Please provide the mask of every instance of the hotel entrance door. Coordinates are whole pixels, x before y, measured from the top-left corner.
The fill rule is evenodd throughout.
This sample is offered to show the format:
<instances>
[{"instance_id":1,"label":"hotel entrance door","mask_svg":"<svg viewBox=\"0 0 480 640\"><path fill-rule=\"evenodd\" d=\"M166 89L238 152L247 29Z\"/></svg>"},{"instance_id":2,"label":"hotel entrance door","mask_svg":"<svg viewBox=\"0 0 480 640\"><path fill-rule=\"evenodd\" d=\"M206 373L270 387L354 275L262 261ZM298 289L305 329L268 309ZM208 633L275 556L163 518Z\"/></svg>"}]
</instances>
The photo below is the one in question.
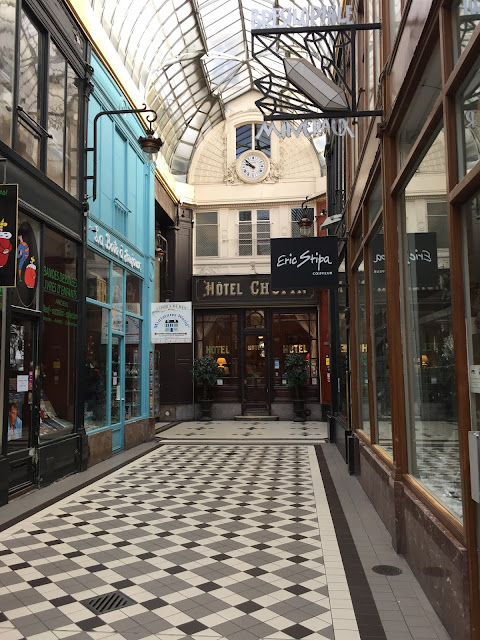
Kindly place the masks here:
<instances>
[{"instance_id":1,"label":"hotel entrance door","mask_svg":"<svg viewBox=\"0 0 480 640\"><path fill-rule=\"evenodd\" d=\"M244 340L245 349L244 360L245 371L244 375L243 398L243 413L256 411L269 412L268 389L268 378L267 361L264 337L263 332L247 333Z\"/></svg>"}]
</instances>

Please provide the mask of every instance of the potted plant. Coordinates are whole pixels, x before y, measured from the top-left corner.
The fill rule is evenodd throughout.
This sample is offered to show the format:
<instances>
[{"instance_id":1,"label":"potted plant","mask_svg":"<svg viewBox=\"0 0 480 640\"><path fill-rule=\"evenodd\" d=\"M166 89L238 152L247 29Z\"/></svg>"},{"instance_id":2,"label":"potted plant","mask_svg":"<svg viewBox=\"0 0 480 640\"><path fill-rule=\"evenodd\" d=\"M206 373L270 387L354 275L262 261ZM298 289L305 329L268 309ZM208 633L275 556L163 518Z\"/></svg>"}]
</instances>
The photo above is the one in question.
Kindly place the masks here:
<instances>
[{"instance_id":1,"label":"potted plant","mask_svg":"<svg viewBox=\"0 0 480 640\"><path fill-rule=\"evenodd\" d=\"M210 355L194 359L193 366L193 378L201 387L201 396L199 399L202 409L202 420L211 420L211 409L212 405L211 390L216 383L217 379L222 376L222 371L215 360Z\"/></svg>"},{"instance_id":2,"label":"potted plant","mask_svg":"<svg viewBox=\"0 0 480 640\"><path fill-rule=\"evenodd\" d=\"M294 421L299 422L304 422L306 417L310 414L310 410L305 410L305 401L301 396L301 390L306 385L308 378L308 363L305 359L304 355L300 353L294 353L286 355L285 362L285 370L287 378L287 386L294 392L294 398L293 402L295 415Z\"/></svg>"}]
</instances>

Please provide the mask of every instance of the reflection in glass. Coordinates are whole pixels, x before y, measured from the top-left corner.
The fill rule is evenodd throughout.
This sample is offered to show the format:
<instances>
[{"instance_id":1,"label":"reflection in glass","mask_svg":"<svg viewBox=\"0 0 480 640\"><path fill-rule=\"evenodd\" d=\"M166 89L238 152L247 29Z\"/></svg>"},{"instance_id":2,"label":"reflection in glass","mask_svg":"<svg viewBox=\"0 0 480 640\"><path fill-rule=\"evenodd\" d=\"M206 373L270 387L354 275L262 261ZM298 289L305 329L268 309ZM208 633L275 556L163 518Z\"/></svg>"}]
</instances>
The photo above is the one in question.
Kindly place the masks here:
<instances>
[{"instance_id":1,"label":"reflection in glass","mask_svg":"<svg viewBox=\"0 0 480 640\"><path fill-rule=\"evenodd\" d=\"M126 359L125 366L125 420L141 416L141 328L142 322L140 319L126 315L125 345L125 355Z\"/></svg>"},{"instance_id":2,"label":"reflection in glass","mask_svg":"<svg viewBox=\"0 0 480 640\"><path fill-rule=\"evenodd\" d=\"M13 107L13 93L15 50L15 10L16 4L15 0L0 0L0 40L2 44L0 48L0 140L6 144L11 146L11 130Z\"/></svg>"},{"instance_id":3,"label":"reflection in glass","mask_svg":"<svg viewBox=\"0 0 480 640\"><path fill-rule=\"evenodd\" d=\"M476 67L468 77L464 87L459 92L457 99L457 103L461 122L459 129L458 144L459 148L459 171L460 177L465 176L477 163L480 159L480 65L477 61Z\"/></svg>"},{"instance_id":4,"label":"reflection in glass","mask_svg":"<svg viewBox=\"0 0 480 640\"><path fill-rule=\"evenodd\" d=\"M373 333L372 375L375 383L374 390L374 398L376 423L376 442L391 455L393 455L390 395L390 384L388 360L387 315L385 272L385 257L383 224L375 234L370 244L371 284L371 294Z\"/></svg>"},{"instance_id":5,"label":"reflection in glass","mask_svg":"<svg viewBox=\"0 0 480 640\"><path fill-rule=\"evenodd\" d=\"M121 340L123 339L116 335L112 335L112 352L111 373L112 377L111 396L111 424L116 424L120 422L121 418L121 373L120 369L121 365Z\"/></svg>"},{"instance_id":6,"label":"reflection in glass","mask_svg":"<svg viewBox=\"0 0 480 640\"><path fill-rule=\"evenodd\" d=\"M107 425L107 397L106 393L107 385L106 375L107 371L108 314L109 310L87 303L86 328L86 389L84 413L85 427L87 431Z\"/></svg>"},{"instance_id":7,"label":"reflection in glass","mask_svg":"<svg viewBox=\"0 0 480 640\"><path fill-rule=\"evenodd\" d=\"M468 278L466 282L466 301L469 312L467 316L469 359L470 390L472 430L480 430L480 254L478 250L480 239L480 196L476 195L473 199L466 204L463 209L466 232L464 236L467 245L468 267Z\"/></svg>"},{"instance_id":8,"label":"reflection in glass","mask_svg":"<svg viewBox=\"0 0 480 640\"><path fill-rule=\"evenodd\" d=\"M367 332L366 310L365 297L365 283L364 264L362 260L355 275L355 288L357 300L358 351L358 360L359 390L360 399L359 426L370 437L370 418L369 405L368 382L368 355Z\"/></svg>"},{"instance_id":9,"label":"reflection in glass","mask_svg":"<svg viewBox=\"0 0 480 640\"><path fill-rule=\"evenodd\" d=\"M461 54L468 44L473 33L479 22L480 16L480 4L478 0L456 0L454 9L452 13L454 23L456 27L456 39L454 34L454 52L457 59Z\"/></svg>"},{"instance_id":10,"label":"reflection in glass","mask_svg":"<svg viewBox=\"0 0 480 640\"><path fill-rule=\"evenodd\" d=\"M307 370L308 374L307 384L319 388L319 370L317 336L317 313L297 313L273 313L272 318L272 354L274 365L274 386L287 386L287 380L285 369L285 359L288 354L298 353L303 354L309 365Z\"/></svg>"},{"instance_id":11,"label":"reflection in glass","mask_svg":"<svg viewBox=\"0 0 480 640\"><path fill-rule=\"evenodd\" d=\"M103 303L109 303L110 262L89 249L87 251L87 297L88 297Z\"/></svg>"},{"instance_id":12,"label":"reflection in glass","mask_svg":"<svg viewBox=\"0 0 480 640\"><path fill-rule=\"evenodd\" d=\"M339 412L344 421L348 422L348 342L347 319L346 310L348 305L347 298L347 285L345 269L345 259L344 257L339 267L338 307L339 317L339 328L338 363L339 393Z\"/></svg>"},{"instance_id":13,"label":"reflection in glass","mask_svg":"<svg viewBox=\"0 0 480 640\"><path fill-rule=\"evenodd\" d=\"M53 137L48 139L47 154L47 175L59 185L63 187L64 128L65 116L66 60L52 41L50 42L49 61L48 98L48 116L47 129Z\"/></svg>"},{"instance_id":14,"label":"reflection in glass","mask_svg":"<svg viewBox=\"0 0 480 640\"><path fill-rule=\"evenodd\" d=\"M74 198L78 193L78 153L79 121L79 90L80 82L78 77L71 67L67 64L66 113L65 130L65 188Z\"/></svg>"},{"instance_id":15,"label":"reflection in glass","mask_svg":"<svg viewBox=\"0 0 480 640\"><path fill-rule=\"evenodd\" d=\"M33 422L33 399L32 394L35 365L34 330L33 321L13 315L9 330L9 358L10 362L9 375L9 383L7 437L7 454L15 451L28 448L31 442Z\"/></svg>"},{"instance_id":16,"label":"reflection in glass","mask_svg":"<svg viewBox=\"0 0 480 640\"><path fill-rule=\"evenodd\" d=\"M456 391L450 279L450 263L448 237L433 230L440 227L448 228L447 204L435 208L435 220L431 227L428 212L428 201L446 199L445 144L443 130L440 130L404 191L402 223L405 253L404 269L406 288L406 301L408 349L406 373L409 377L410 399L406 404L409 415L408 451L409 471L457 518L462 519Z\"/></svg>"},{"instance_id":17,"label":"reflection in glass","mask_svg":"<svg viewBox=\"0 0 480 640\"><path fill-rule=\"evenodd\" d=\"M197 357L210 356L216 360L218 365L222 367L224 375L223 380L224 384L238 384L238 319L236 314L205 314L197 312L196 317L196 351Z\"/></svg>"},{"instance_id":18,"label":"reflection in glass","mask_svg":"<svg viewBox=\"0 0 480 640\"><path fill-rule=\"evenodd\" d=\"M141 315L141 298L142 280L128 272L126 274L126 311L133 314Z\"/></svg>"},{"instance_id":19,"label":"reflection in glass","mask_svg":"<svg viewBox=\"0 0 480 640\"><path fill-rule=\"evenodd\" d=\"M124 270L113 265L112 272L112 330L115 331L123 332L124 328L123 323L124 292Z\"/></svg>"}]
</instances>

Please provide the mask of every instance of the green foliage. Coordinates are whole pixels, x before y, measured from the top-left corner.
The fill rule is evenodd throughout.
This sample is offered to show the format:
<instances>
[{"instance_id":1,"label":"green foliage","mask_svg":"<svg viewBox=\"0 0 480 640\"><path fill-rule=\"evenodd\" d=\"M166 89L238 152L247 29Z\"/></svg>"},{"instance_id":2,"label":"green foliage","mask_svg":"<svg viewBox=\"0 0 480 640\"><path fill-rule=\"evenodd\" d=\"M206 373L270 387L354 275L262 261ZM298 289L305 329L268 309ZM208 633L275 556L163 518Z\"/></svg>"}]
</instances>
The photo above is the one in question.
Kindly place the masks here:
<instances>
[{"instance_id":1,"label":"green foliage","mask_svg":"<svg viewBox=\"0 0 480 640\"><path fill-rule=\"evenodd\" d=\"M298 390L306 384L308 379L308 371L307 373L308 363L302 353L294 353L292 354L288 354L285 359L285 371L287 375L287 384L291 389Z\"/></svg>"},{"instance_id":2,"label":"green foliage","mask_svg":"<svg viewBox=\"0 0 480 640\"><path fill-rule=\"evenodd\" d=\"M221 377L223 373L222 369L218 366L216 361L210 355L199 358L196 358L193 363L193 369L192 371L194 380L201 385L202 385L204 398L206 398L208 393L208 389L216 384L217 378Z\"/></svg>"}]
</instances>

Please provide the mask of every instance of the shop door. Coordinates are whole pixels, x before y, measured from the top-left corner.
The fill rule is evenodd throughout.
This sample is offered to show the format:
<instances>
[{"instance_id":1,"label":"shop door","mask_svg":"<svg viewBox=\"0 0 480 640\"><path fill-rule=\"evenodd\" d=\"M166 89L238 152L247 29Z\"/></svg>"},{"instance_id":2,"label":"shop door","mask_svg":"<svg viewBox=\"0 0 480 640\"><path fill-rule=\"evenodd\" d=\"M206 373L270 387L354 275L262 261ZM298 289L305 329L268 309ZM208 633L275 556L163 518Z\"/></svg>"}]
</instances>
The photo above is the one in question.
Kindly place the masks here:
<instances>
[{"instance_id":1,"label":"shop door","mask_svg":"<svg viewBox=\"0 0 480 640\"><path fill-rule=\"evenodd\" d=\"M14 492L27 487L35 481L34 454L38 440L39 408L38 390L34 382L34 374L37 364L37 349L38 327L37 320L12 313L9 342L9 385L7 431L7 454L10 465L10 490Z\"/></svg>"},{"instance_id":2,"label":"shop door","mask_svg":"<svg viewBox=\"0 0 480 640\"><path fill-rule=\"evenodd\" d=\"M269 410L268 393L267 361L264 337L264 333L249 333L245 335L244 343L245 347L244 362L245 369L243 395L244 403L244 412L259 410L263 412Z\"/></svg>"},{"instance_id":3,"label":"shop door","mask_svg":"<svg viewBox=\"0 0 480 640\"><path fill-rule=\"evenodd\" d=\"M125 370L124 357L124 337L112 334L112 355L111 378L111 416L112 438L112 453L116 453L123 450L124 446L124 430L125 408L125 383L124 374Z\"/></svg>"}]
</instances>

